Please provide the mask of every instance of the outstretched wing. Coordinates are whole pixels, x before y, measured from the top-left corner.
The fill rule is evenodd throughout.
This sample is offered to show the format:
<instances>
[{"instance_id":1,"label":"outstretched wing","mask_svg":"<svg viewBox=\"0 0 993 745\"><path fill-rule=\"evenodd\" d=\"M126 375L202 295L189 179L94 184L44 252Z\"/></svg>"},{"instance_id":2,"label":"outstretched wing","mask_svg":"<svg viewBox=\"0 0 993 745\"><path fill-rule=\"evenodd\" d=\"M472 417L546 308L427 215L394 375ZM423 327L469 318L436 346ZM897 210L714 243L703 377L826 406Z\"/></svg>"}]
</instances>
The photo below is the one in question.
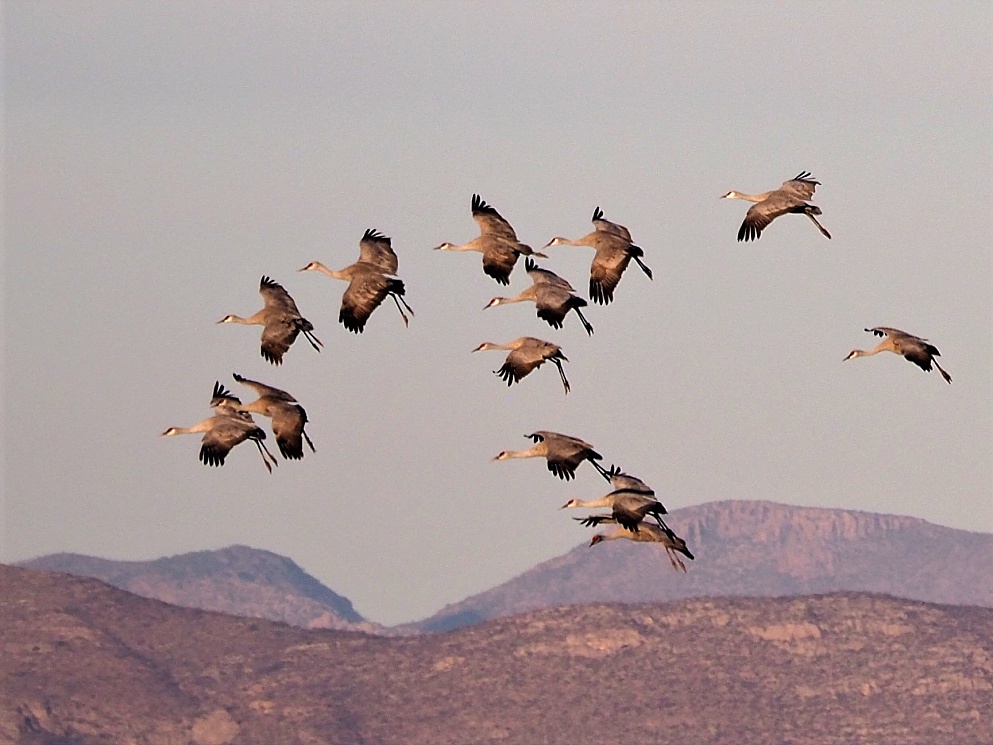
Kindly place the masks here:
<instances>
[{"instance_id":1,"label":"outstretched wing","mask_svg":"<svg viewBox=\"0 0 993 745\"><path fill-rule=\"evenodd\" d=\"M260 382L248 379L233 372L233 377L235 381L253 389L259 397L266 396L278 400L289 402L295 402L296 400L292 395L280 389L264 384Z\"/></svg>"},{"instance_id":2,"label":"outstretched wing","mask_svg":"<svg viewBox=\"0 0 993 745\"><path fill-rule=\"evenodd\" d=\"M361 334L368 319L389 293L393 283L397 283L402 294L403 284L400 280L392 279L382 274L370 271L357 274L353 277L343 296L338 320L350 331Z\"/></svg>"},{"instance_id":3,"label":"outstretched wing","mask_svg":"<svg viewBox=\"0 0 993 745\"><path fill-rule=\"evenodd\" d=\"M611 233L623 238L628 241L633 241L629 231L626 227L604 219L602 210L598 207L595 208L592 218L592 222L596 230Z\"/></svg>"},{"instance_id":4,"label":"outstretched wing","mask_svg":"<svg viewBox=\"0 0 993 745\"><path fill-rule=\"evenodd\" d=\"M803 171L792 179L784 182L780 189L796 195L803 200L807 200L811 198L820 182L814 180L809 172Z\"/></svg>"},{"instance_id":5,"label":"outstretched wing","mask_svg":"<svg viewBox=\"0 0 993 745\"><path fill-rule=\"evenodd\" d=\"M281 314L269 320L264 328L261 338L261 353L264 359L275 365L280 365L284 354L288 351L302 329L299 321L303 320L287 314Z\"/></svg>"},{"instance_id":6,"label":"outstretched wing","mask_svg":"<svg viewBox=\"0 0 993 745\"><path fill-rule=\"evenodd\" d=\"M499 283L508 286L510 282L510 276L518 258L519 254L509 243L495 235L485 246L483 252L482 264L484 272Z\"/></svg>"},{"instance_id":7,"label":"outstretched wing","mask_svg":"<svg viewBox=\"0 0 993 745\"><path fill-rule=\"evenodd\" d=\"M265 307L268 308L277 308L285 310L295 315L300 316L299 311L294 301L285 288L267 276L262 276L259 291L263 298Z\"/></svg>"},{"instance_id":8,"label":"outstretched wing","mask_svg":"<svg viewBox=\"0 0 993 745\"><path fill-rule=\"evenodd\" d=\"M927 340L905 332L901 330L889 327L874 327L872 328L866 328L865 331L880 337L888 336L895 339L900 338L908 338L917 339L925 343Z\"/></svg>"},{"instance_id":9,"label":"outstretched wing","mask_svg":"<svg viewBox=\"0 0 993 745\"><path fill-rule=\"evenodd\" d=\"M483 200L478 194L474 194L471 202L472 215L479 226L482 235L497 235L507 237L516 243L517 237L512 226L491 206Z\"/></svg>"},{"instance_id":10,"label":"outstretched wing","mask_svg":"<svg viewBox=\"0 0 993 745\"><path fill-rule=\"evenodd\" d=\"M249 438L260 440L265 439L265 432L253 424L239 417L223 415L215 416L212 420L213 426L203 436L199 458L205 465L214 466L222 466L228 454L232 448Z\"/></svg>"},{"instance_id":11,"label":"outstretched wing","mask_svg":"<svg viewBox=\"0 0 993 745\"><path fill-rule=\"evenodd\" d=\"M301 406L294 404L280 406L272 415L271 423L274 435L279 449L284 458L291 459L303 459L303 442L304 428L308 420L305 411Z\"/></svg>"},{"instance_id":12,"label":"outstretched wing","mask_svg":"<svg viewBox=\"0 0 993 745\"><path fill-rule=\"evenodd\" d=\"M391 239L374 229L367 229L360 241L360 252L359 261L371 264L381 269L387 274L396 274L398 267L398 259L391 245Z\"/></svg>"}]
</instances>

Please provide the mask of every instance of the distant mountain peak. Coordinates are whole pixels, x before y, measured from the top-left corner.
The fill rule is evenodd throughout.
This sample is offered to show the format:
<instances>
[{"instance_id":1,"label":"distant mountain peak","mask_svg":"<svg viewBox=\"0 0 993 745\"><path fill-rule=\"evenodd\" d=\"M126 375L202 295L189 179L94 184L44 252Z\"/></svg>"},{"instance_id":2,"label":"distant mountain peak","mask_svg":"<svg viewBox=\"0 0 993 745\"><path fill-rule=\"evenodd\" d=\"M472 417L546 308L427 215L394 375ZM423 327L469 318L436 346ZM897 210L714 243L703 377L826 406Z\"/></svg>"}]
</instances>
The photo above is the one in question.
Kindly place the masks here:
<instances>
[{"instance_id":1,"label":"distant mountain peak","mask_svg":"<svg viewBox=\"0 0 993 745\"><path fill-rule=\"evenodd\" d=\"M561 556L548 560L497 587L451 605L424 621L399 627L403 631L440 631L544 607L602 602L659 602L696 597L735 596L786 596L842 591L865 591L936 602L993 606L993 536L938 526L917 518L849 510L793 506L769 501L733 500L712 502L673 511L666 521L687 543L696 556L686 575L673 573L658 546L614 542L590 548L584 543ZM658 561L652 562L651 553L659 553Z\"/></svg>"},{"instance_id":2,"label":"distant mountain peak","mask_svg":"<svg viewBox=\"0 0 993 745\"><path fill-rule=\"evenodd\" d=\"M97 578L121 589L174 604L244 616L263 617L305 627L338 628L377 631L380 627L367 621L355 611L351 601L329 589L287 557L269 551L241 545L233 545L221 549L196 551L147 561L117 561L67 553L55 554L24 562L22 566Z\"/></svg>"}]
</instances>

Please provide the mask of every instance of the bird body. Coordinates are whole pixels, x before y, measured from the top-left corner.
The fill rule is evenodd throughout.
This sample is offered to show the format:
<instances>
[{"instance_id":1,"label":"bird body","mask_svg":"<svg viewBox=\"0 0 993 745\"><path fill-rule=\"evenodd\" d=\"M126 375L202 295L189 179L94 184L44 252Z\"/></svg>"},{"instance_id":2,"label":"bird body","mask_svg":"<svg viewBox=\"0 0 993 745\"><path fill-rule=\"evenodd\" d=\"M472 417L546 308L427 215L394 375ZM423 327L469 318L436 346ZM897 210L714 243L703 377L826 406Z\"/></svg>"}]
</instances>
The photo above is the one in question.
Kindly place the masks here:
<instances>
[{"instance_id":1,"label":"bird body","mask_svg":"<svg viewBox=\"0 0 993 745\"><path fill-rule=\"evenodd\" d=\"M612 467L607 473L613 491L595 500L570 499L562 508L597 508L608 507L612 509L612 515L615 521L634 532L638 532L640 523L649 515L653 517L660 528L674 538L676 536L661 518L667 513L666 508L656 499L654 490L641 480Z\"/></svg>"},{"instance_id":2,"label":"bird body","mask_svg":"<svg viewBox=\"0 0 993 745\"><path fill-rule=\"evenodd\" d=\"M602 460L602 456L589 444L577 438L549 431L537 431L525 436L536 443L532 448L522 451L503 450L493 460L500 460L520 458L546 457L548 470L561 479L570 480L574 478L576 468L584 461L588 461L605 479L609 480L609 472L596 461Z\"/></svg>"},{"instance_id":3,"label":"bird body","mask_svg":"<svg viewBox=\"0 0 993 745\"><path fill-rule=\"evenodd\" d=\"M570 310L575 312L589 335L593 335L593 328L580 309L588 304L586 300L574 294L568 282L549 270L539 269L529 258L526 263L527 272L532 280L532 285L514 297L494 297L484 309L504 304L529 301L536 303L536 315L554 328L562 328L564 320Z\"/></svg>"},{"instance_id":4,"label":"bird body","mask_svg":"<svg viewBox=\"0 0 993 745\"><path fill-rule=\"evenodd\" d=\"M552 362L558 369L565 392L568 394L570 387L561 363L567 359L558 345L539 339L525 336L504 344L482 343L473 351L500 350L510 351L502 367L494 372L507 382L508 386L519 381L533 370L541 366L546 360Z\"/></svg>"},{"instance_id":5,"label":"bird body","mask_svg":"<svg viewBox=\"0 0 993 745\"><path fill-rule=\"evenodd\" d=\"M294 301L284 288L267 276L262 276L259 291L264 301L264 308L249 317L241 317L230 313L217 323L234 323L263 326L260 347L262 357L274 365L281 364L283 356L301 332L314 349L319 352L322 342L313 335L313 325L301 315Z\"/></svg>"},{"instance_id":6,"label":"bird body","mask_svg":"<svg viewBox=\"0 0 993 745\"><path fill-rule=\"evenodd\" d=\"M276 460L266 448L262 442L266 437L265 431L255 425L250 413L235 409L232 404L239 401L225 390L219 383L215 382L213 397L211 404L215 411L214 415L190 427L170 427L162 433L163 437L185 434L203 434L199 458L207 466L223 466L228 453L237 445L247 440L255 442L261 455L266 469L271 473L272 468L268 459L277 464Z\"/></svg>"},{"instance_id":7,"label":"bird body","mask_svg":"<svg viewBox=\"0 0 993 745\"><path fill-rule=\"evenodd\" d=\"M660 516L667 514L664 506L652 496L626 489L617 489L595 500L570 499L562 508L611 508L614 520L633 532L638 532L639 526L646 517L650 515L659 523L659 527L668 530Z\"/></svg>"},{"instance_id":8,"label":"bird body","mask_svg":"<svg viewBox=\"0 0 993 745\"><path fill-rule=\"evenodd\" d=\"M394 276L398 268L398 259L391 246L391 239L373 229L367 229L360 242L360 256L358 261L340 270L334 270L317 261L313 261L298 271L319 271L332 278L346 281L350 284L343 294L338 320L348 331L361 334L369 317L388 295L392 297L406 326L410 323L404 308L413 316L414 312L404 299L406 290L403 281Z\"/></svg>"},{"instance_id":9,"label":"bird body","mask_svg":"<svg viewBox=\"0 0 993 745\"><path fill-rule=\"evenodd\" d=\"M677 552L692 560L695 558L688 548L684 540L669 531L668 533L658 526L648 522L644 522L639 525L639 529L635 531L618 524L614 530L606 533L598 533L593 536L590 546L606 541L622 539L644 543L658 543L663 546L674 569L681 569L686 573L686 567L682 560L677 556ZM616 521L612 515L596 515L586 518L578 518L584 525L594 526L604 523L615 523Z\"/></svg>"},{"instance_id":10,"label":"bird body","mask_svg":"<svg viewBox=\"0 0 993 745\"><path fill-rule=\"evenodd\" d=\"M591 264L589 290L590 297L596 304L607 304L613 300L613 292L630 262L633 258L645 274L651 279L653 275L651 269L641 261L644 253L641 248L633 244L630 234L627 228L602 218L602 212L598 206L594 211L592 221L596 229L592 232L578 239L554 237L545 248L557 245L588 246L595 249L595 254Z\"/></svg>"},{"instance_id":11,"label":"bird body","mask_svg":"<svg viewBox=\"0 0 993 745\"><path fill-rule=\"evenodd\" d=\"M295 398L286 392L259 382L245 378L237 374L233 374L234 380L253 389L259 395L256 400L248 404L235 404L236 409L243 412L256 413L270 418L272 430L283 458L300 460L303 456L303 440L313 452L317 452L305 429L308 419L305 409L297 403Z\"/></svg>"},{"instance_id":12,"label":"bird body","mask_svg":"<svg viewBox=\"0 0 993 745\"><path fill-rule=\"evenodd\" d=\"M509 285L511 274L519 255L546 257L542 253L533 251L531 247L519 241L513 228L495 209L484 201L478 194L474 194L471 203L472 215L480 229L480 236L467 243L458 245L447 242L437 246L435 250L466 251L482 252L483 271L500 284Z\"/></svg>"},{"instance_id":13,"label":"bird body","mask_svg":"<svg viewBox=\"0 0 993 745\"><path fill-rule=\"evenodd\" d=\"M749 209L738 233L737 241L757 240L766 226L779 216L791 213L805 214L825 237L830 239L831 235L817 220L815 216L822 214L820 208L807 202L813 194L820 182L814 180L809 172L802 172L794 178L783 183L779 189L752 195L731 190L721 198L728 199L741 199L755 203Z\"/></svg>"},{"instance_id":14,"label":"bird body","mask_svg":"<svg viewBox=\"0 0 993 745\"><path fill-rule=\"evenodd\" d=\"M937 368L945 381L951 385L953 379L940 365L936 359L940 354L936 347L923 338L915 336L894 328L886 327L865 328L865 331L884 338L877 346L870 350L853 350L845 357L845 361L855 358L871 356L886 351L892 352L905 358L927 372L931 371L932 365Z\"/></svg>"}]
</instances>

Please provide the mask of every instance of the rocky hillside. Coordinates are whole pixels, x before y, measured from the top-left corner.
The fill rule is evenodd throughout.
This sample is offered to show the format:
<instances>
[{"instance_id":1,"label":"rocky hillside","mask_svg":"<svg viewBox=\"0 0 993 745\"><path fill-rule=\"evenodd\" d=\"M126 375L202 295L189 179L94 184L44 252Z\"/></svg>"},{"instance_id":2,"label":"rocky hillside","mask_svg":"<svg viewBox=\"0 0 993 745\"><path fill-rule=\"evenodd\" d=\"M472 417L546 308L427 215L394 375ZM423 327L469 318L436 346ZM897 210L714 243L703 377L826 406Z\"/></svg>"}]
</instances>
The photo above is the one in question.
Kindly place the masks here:
<instances>
[{"instance_id":1,"label":"rocky hillside","mask_svg":"<svg viewBox=\"0 0 993 745\"><path fill-rule=\"evenodd\" d=\"M722 501L674 511L667 523L686 540L695 557L686 574L674 572L660 546L617 541L590 547L585 543L564 555L541 564L498 587L449 606L425 621L404 627L409 631L442 630L553 605L599 602L657 602L693 597L744 596L785 596L842 591L867 591L942 603L993 606L993 535L945 528L915 518L833 509L804 508L763 501Z\"/></svg>"},{"instance_id":2,"label":"rocky hillside","mask_svg":"<svg viewBox=\"0 0 993 745\"><path fill-rule=\"evenodd\" d=\"M218 611L241 616L267 618L306 628L358 629L372 631L380 629L356 612L348 599L337 594L306 573L290 559L267 551L241 546L233 546L221 550L196 552L149 561L115 561L74 554L55 554L25 562L23 566L97 578L132 593L187 607Z\"/></svg>"},{"instance_id":3,"label":"rocky hillside","mask_svg":"<svg viewBox=\"0 0 993 745\"><path fill-rule=\"evenodd\" d=\"M441 634L391 638L344 631L312 630L177 607L126 593L92 579L0 566L0 742L22 745L94 745L111 742L138 745L359 745L470 745L477 743L576 745L608 742L711 745L850 745L976 745L993 742L993 609L933 605L881 596L853 594L774 599L700 599L653 605L567 607L543 610Z\"/></svg>"}]
</instances>

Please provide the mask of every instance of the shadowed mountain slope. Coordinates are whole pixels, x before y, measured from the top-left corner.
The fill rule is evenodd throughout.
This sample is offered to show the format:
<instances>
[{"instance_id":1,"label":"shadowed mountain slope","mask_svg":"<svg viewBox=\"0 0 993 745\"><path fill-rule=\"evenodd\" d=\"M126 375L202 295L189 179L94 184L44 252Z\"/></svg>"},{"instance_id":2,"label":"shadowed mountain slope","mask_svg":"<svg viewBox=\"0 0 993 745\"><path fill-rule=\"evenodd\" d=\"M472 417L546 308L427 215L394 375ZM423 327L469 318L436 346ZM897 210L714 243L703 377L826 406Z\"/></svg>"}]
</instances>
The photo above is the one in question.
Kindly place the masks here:
<instances>
[{"instance_id":1,"label":"shadowed mountain slope","mask_svg":"<svg viewBox=\"0 0 993 745\"><path fill-rule=\"evenodd\" d=\"M195 552L148 561L115 561L68 553L45 556L20 564L30 568L64 572L75 575L93 577L130 592L181 606L218 611L234 615L265 618L307 628L329 628L377 630L379 626L368 622L356 612L348 599L333 592L289 559L271 552L242 546L232 546L221 550Z\"/></svg>"},{"instance_id":2,"label":"shadowed mountain slope","mask_svg":"<svg viewBox=\"0 0 993 745\"><path fill-rule=\"evenodd\" d=\"M838 591L869 591L934 602L993 606L993 535L941 527L916 518L832 509L804 508L763 501L721 501L675 510L666 521L686 541L697 560L687 563L687 574L673 572L661 546L615 541L591 547L586 543L559 557L544 562L500 586L447 607L425 621L400 627L408 631L443 630L548 606L600 602L658 602L691 597L800 595ZM578 516L586 513L581 510L568 511Z\"/></svg>"},{"instance_id":3,"label":"shadowed mountain slope","mask_svg":"<svg viewBox=\"0 0 993 745\"><path fill-rule=\"evenodd\" d=\"M993 742L993 609L933 605L881 596L845 593L818 597L696 599L658 605L564 607L506 618L443 634L389 638L344 631L313 630L177 607L127 593L91 579L0 565L0 741L24 745L93 745L110 742L138 745L356 745L360 743L458 745L499 741L506 744L580 745L608 742L711 745L838 745L864 741L879 745L975 745Z\"/></svg>"}]
</instances>

